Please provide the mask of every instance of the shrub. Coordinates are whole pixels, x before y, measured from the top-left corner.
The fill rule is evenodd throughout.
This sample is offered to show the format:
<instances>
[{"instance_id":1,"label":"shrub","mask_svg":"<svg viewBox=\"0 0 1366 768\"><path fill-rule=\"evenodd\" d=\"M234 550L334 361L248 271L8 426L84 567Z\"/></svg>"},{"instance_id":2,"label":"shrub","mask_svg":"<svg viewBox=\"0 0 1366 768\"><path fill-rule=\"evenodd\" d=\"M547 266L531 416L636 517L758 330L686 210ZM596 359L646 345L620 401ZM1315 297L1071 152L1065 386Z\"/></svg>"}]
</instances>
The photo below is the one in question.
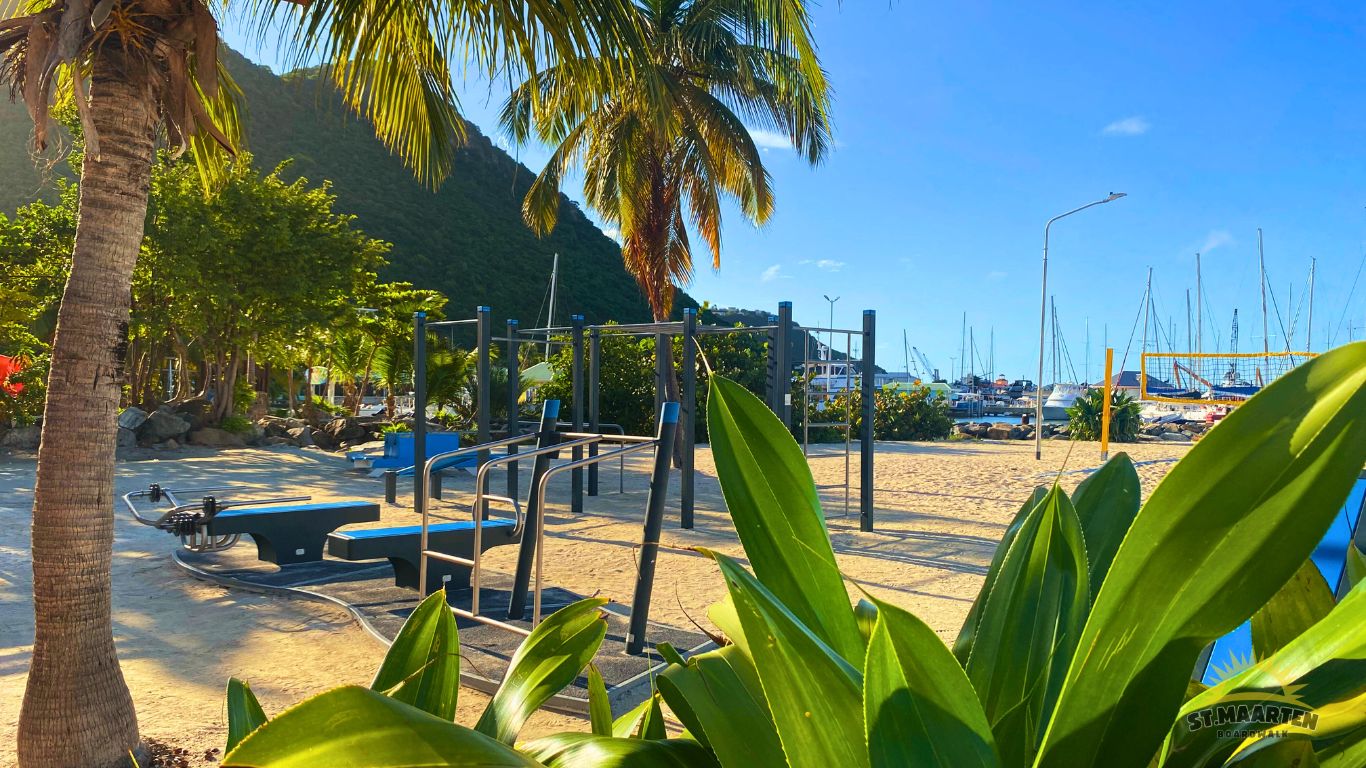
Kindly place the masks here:
<instances>
[{"instance_id":1,"label":"shrub","mask_svg":"<svg viewBox=\"0 0 1366 768\"><path fill-rule=\"evenodd\" d=\"M954 422L946 401L924 386L910 390L876 389L874 405L874 439L890 441L919 441L944 439L950 436ZM823 401L812 398L807 416L813 424L819 423L842 422L846 416L846 408L853 408L851 417L853 434L855 441L862 427L862 393L857 390L849 393L839 393ZM810 429L809 438L812 443L833 442L844 442L844 429L839 427L814 427ZM799 439L803 432L799 414L794 421L794 433ZM801 389L796 389L793 402L800 402L802 397Z\"/></svg>"},{"instance_id":2,"label":"shrub","mask_svg":"<svg viewBox=\"0 0 1366 768\"><path fill-rule=\"evenodd\" d=\"M604 637L599 598L578 602L553 615L529 636L475 728L453 724L459 659L456 625L439 592L420 605L396 639L370 689L343 687L313 697L269 721L244 684L229 684L229 749L224 766L303 765L785 766L1115 766L1119 768L1278 765L1359 765L1366 743L1361 661L1366 655L1366 588L1358 583L1337 604L1309 558L1353 486L1366 455L1366 342L1321 355L1272 383L1217 426L1181 460L1143 505L1135 465L1120 453L1068 495L1057 484L1035 490L1007 528L952 650L914 614L871 597L851 607L807 462L764 404L733 382L714 377L709 396L717 474L752 572L727 555L699 549L717 562L729 595L708 613L732 644L685 659L665 645L657 695L615 722L601 680L589 669L591 733L562 734L519 744L515 739L527 716L586 667ZM1190 682L1200 649L1250 619L1257 659L1211 689ZM661 699L687 729L683 738L663 738Z\"/></svg>"},{"instance_id":3,"label":"shrub","mask_svg":"<svg viewBox=\"0 0 1366 768\"><path fill-rule=\"evenodd\" d=\"M1066 411L1069 421L1068 427L1072 439L1093 441L1099 440L1102 429L1102 414L1104 399L1103 388L1092 388L1074 402ZM1116 442L1137 442L1141 422L1140 415L1141 405L1126 393L1115 389L1111 397L1110 440Z\"/></svg>"},{"instance_id":4,"label":"shrub","mask_svg":"<svg viewBox=\"0 0 1366 768\"><path fill-rule=\"evenodd\" d=\"M247 417L239 415L232 415L223 419L218 427L224 430L242 436L253 436L255 433L255 428L252 422Z\"/></svg>"}]
</instances>

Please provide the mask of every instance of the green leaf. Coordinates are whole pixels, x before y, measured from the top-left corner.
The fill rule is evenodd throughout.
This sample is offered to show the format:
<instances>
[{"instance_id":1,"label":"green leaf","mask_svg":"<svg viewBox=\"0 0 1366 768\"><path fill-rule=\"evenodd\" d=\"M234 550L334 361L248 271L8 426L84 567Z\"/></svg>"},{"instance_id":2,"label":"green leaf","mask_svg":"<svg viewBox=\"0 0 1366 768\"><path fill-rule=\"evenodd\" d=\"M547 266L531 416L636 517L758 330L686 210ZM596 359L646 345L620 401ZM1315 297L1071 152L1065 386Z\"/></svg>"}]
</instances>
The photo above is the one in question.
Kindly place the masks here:
<instances>
[{"instance_id":1,"label":"green leaf","mask_svg":"<svg viewBox=\"0 0 1366 768\"><path fill-rule=\"evenodd\" d=\"M1004 533L1001 541L994 551L992 560L982 585L967 615L953 646L953 653L960 663L966 665L971 652L983 609L997 579L1002 563L1011 544L1031 512L1042 502L1049 492L1049 486L1038 486L1017 512Z\"/></svg>"},{"instance_id":2,"label":"green leaf","mask_svg":"<svg viewBox=\"0 0 1366 768\"><path fill-rule=\"evenodd\" d=\"M1055 485L1020 527L1005 556L981 616L966 671L987 715L1005 765L1027 765L1034 755L1080 637L1090 604L1087 562L1081 524L1067 495Z\"/></svg>"},{"instance_id":3,"label":"green leaf","mask_svg":"<svg viewBox=\"0 0 1366 768\"><path fill-rule=\"evenodd\" d=\"M1225 768L1320 768L1320 764L1314 753L1312 742L1306 738L1278 737L1260 739L1255 746L1251 746L1224 764Z\"/></svg>"},{"instance_id":4,"label":"green leaf","mask_svg":"<svg viewBox=\"0 0 1366 768\"><path fill-rule=\"evenodd\" d=\"M1205 645L1235 628L1268 601L1311 553L1339 509L1366 458L1366 348L1365 342L1340 347L1305 363L1273 382L1207 433L1169 473L1142 508L1121 545L1092 610L1040 753L1037 767L1104 764L1120 767L1145 765L1175 717L1196 658Z\"/></svg>"},{"instance_id":5,"label":"green leaf","mask_svg":"<svg viewBox=\"0 0 1366 768\"><path fill-rule=\"evenodd\" d=\"M646 702L646 708L638 730L631 736L634 738L650 740L659 740L667 738L667 733L664 718L660 704L660 695L656 692Z\"/></svg>"},{"instance_id":6,"label":"green leaf","mask_svg":"<svg viewBox=\"0 0 1366 768\"><path fill-rule=\"evenodd\" d=\"M1366 587L1357 587L1323 619L1286 644L1280 651L1188 701L1179 711L1164 748L1164 768L1190 768L1221 763L1244 742L1237 732L1267 728L1265 723L1246 720L1256 714L1249 709L1237 713L1241 719L1229 719L1228 704L1289 706L1314 713L1315 727L1308 729L1278 724L1269 726L1279 731L1303 734L1326 749L1350 752L1366 735L1366 659L1366 599ZM1321 750L1316 748L1321 762L1328 765Z\"/></svg>"},{"instance_id":7,"label":"green leaf","mask_svg":"<svg viewBox=\"0 0 1366 768\"><path fill-rule=\"evenodd\" d=\"M866 644L870 639L878 618L878 610L876 605L865 598L860 598L855 605L855 616L861 636Z\"/></svg>"},{"instance_id":8,"label":"green leaf","mask_svg":"<svg viewBox=\"0 0 1366 768\"><path fill-rule=\"evenodd\" d=\"M393 641L370 688L452 722L455 718L460 677L459 641L456 621L446 603L446 593L441 589L425 598L408 618Z\"/></svg>"},{"instance_id":9,"label":"green leaf","mask_svg":"<svg viewBox=\"0 0 1366 768\"><path fill-rule=\"evenodd\" d=\"M1353 542L1348 545L1345 569L1348 589L1353 588L1366 579L1366 554ZM1366 520L1358 521L1358 525L1366 525Z\"/></svg>"},{"instance_id":10,"label":"green leaf","mask_svg":"<svg viewBox=\"0 0 1366 768\"><path fill-rule=\"evenodd\" d=\"M587 598L565 607L545 618L524 641L515 653L502 683L486 708L475 729L508 744L512 744L527 718L548 700L572 682L594 657L606 634L607 624L598 609L606 602L606 598Z\"/></svg>"},{"instance_id":11,"label":"green leaf","mask_svg":"<svg viewBox=\"0 0 1366 768\"><path fill-rule=\"evenodd\" d=\"M668 642L663 642L656 645L656 649L667 664L675 665L681 665L686 663L681 654Z\"/></svg>"},{"instance_id":12,"label":"green leaf","mask_svg":"<svg viewBox=\"0 0 1366 768\"><path fill-rule=\"evenodd\" d=\"M652 702L650 698L637 705L614 721L610 735L616 738L637 738L643 724L649 712Z\"/></svg>"},{"instance_id":13,"label":"green leaf","mask_svg":"<svg viewBox=\"0 0 1366 768\"><path fill-rule=\"evenodd\" d=\"M716 765L715 759L695 741L684 739L646 740L608 737L594 734L565 733L525 743L522 750L549 768L703 768Z\"/></svg>"},{"instance_id":14,"label":"green leaf","mask_svg":"<svg viewBox=\"0 0 1366 768\"><path fill-rule=\"evenodd\" d=\"M718 375L710 378L707 414L716 469L727 505L746 554L759 580L808 628L851 663L861 664L864 646L855 621L848 594L834 557L820 504L807 461L790 433L759 399L739 385Z\"/></svg>"},{"instance_id":15,"label":"green leaf","mask_svg":"<svg viewBox=\"0 0 1366 768\"><path fill-rule=\"evenodd\" d=\"M539 765L506 745L482 734L437 717L379 693L357 686L346 686L317 695L278 715L243 740L224 760L225 768L408 768L423 766L478 766L523 767Z\"/></svg>"},{"instance_id":16,"label":"green leaf","mask_svg":"<svg viewBox=\"0 0 1366 768\"><path fill-rule=\"evenodd\" d=\"M1335 606L1333 594L1318 568L1311 559L1306 559L1296 572L1265 605L1254 614L1251 621L1251 633L1254 658L1266 659L1329 614Z\"/></svg>"},{"instance_id":17,"label":"green leaf","mask_svg":"<svg viewBox=\"0 0 1366 768\"><path fill-rule=\"evenodd\" d=\"M878 617L865 659L863 704L869 754L872 768L1000 766L990 726L965 672L935 632L910 613L889 604L878 603Z\"/></svg>"},{"instance_id":18,"label":"green leaf","mask_svg":"<svg viewBox=\"0 0 1366 768\"><path fill-rule=\"evenodd\" d=\"M763 689L753 664L738 646L732 645L693 656L685 665L674 665L665 669L657 680L659 691L674 714L701 743L711 749L724 768L782 768L787 765L779 738L765 699Z\"/></svg>"},{"instance_id":19,"label":"green leaf","mask_svg":"<svg viewBox=\"0 0 1366 768\"><path fill-rule=\"evenodd\" d=\"M225 754L232 751L236 745L267 721L267 717L251 689L249 684L233 676L228 682L226 695L227 707L228 734Z\"/></svg>"},{"instance_id":20,"label":"green leaf","mask_svg":"<svg viewBox=\"0 0 1366 768\"><path fill-rule=\"evenodd\" d=\"M1079 484L1071 498L1085 538L1091 596L1094 600L1124 537L1140 509L1141 495L1140 481L1134 464L1126 452L1116 454L1099 469Z\"/></svg>"},{"instance_id":21,"label":"green leaf","mask_svg":"<svg viewBox=\"0 0 1366 768\"><path fill-rule=\"evenodd\" d=\"M588 664L588 690L590 725L593 734L608 736L612 735L612 728L613 720L610 702L602 676L594 664Z\"/></svg>"},{"instance_id":22,"label":"green leaf","mask_svg":"<svg viewBox=\"0 0 1366 768\"><path fill-rule=\"evenodd\" d=\"M869 765L861 721L850 715L861 710L862 674L808 628L757 579L731 559L718 553L709 552L719 565L746 637L751 644L747 654L755 667L789 765L798 768L802 766L839 766L853 768Z\"/></svg>"}]
</instances>

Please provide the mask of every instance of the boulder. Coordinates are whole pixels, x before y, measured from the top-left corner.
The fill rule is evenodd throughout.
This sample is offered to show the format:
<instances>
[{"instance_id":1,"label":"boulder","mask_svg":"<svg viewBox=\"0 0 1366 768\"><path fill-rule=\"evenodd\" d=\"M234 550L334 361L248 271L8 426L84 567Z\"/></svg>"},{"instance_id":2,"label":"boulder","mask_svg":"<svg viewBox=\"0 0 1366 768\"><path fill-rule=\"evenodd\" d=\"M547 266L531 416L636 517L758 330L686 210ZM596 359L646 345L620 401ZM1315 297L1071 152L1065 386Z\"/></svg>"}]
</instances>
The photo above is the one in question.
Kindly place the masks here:
<instances>
[{"instance_id":1,"label":"boulder","mask_svg":"<svg viewBox=\"0 0 1366 768\"><path fill-rule=\"evenodd\" d=\"M1191 440L1190 436L1182 432L1164 432L1158 437L1165 442L1190 442Z\"/></svg>"},{"instance_id":2,"label":"boulder","mask_svg":"<svg viewBox=\"0 0 1366 768\"><path fill-rule=\"evenodd\" d=\"M1009 439L1016 440L1024 439L1026 432L1021 426L1012 426L1009 431Z\"/></svg>"},{"instance_id":3,"label":"boulder","mask_svg":"<svg viewBox=\"0 0 1366 768\"><path fill-rule=\"evenodd\" d=\"M191 423L177 414L165 409L159 409L150 414L147 420L143 422L136 431L137 437L141 440L153 443L180 438L191 430Z\"/></svg>"},{"instance_id":4,"label":"boulder","mask_svg":"<svg viewBox=\"0 0 1366 768\"><path fill-rule=\"evenodd\" d=\"M1012 439L1012 427L1005 424L994 424L987 429L987 438L995 440L1003 440Z\"/></svg>"},{"instance_id":5,"label":"boulder","mask_svg":"<svg viewBox=\"0 0 1366 768\"><path fill-rule=\"evenodd\" d=\"M118 426L122 429L131 430L135 430L148 419L148 412L136 407L130 406L120 413L117 420Z\"/></svg>"},{"instance_id":6,"label":"boulder","mask_svg":"<svg viewBox=\"0 0 1366 768\"><path fill-rule=\"evenodd\" d=\"M173 404L168 404L162 408L168 408L189 422L193 430L200 429L206 425L213 407L212 403L206 398L192 398L188 400Z\"/></svg>"},{"instance_id":7,"label":"boulder","mask_svg":"<svg viewBox=\"0 0 1366 768\"><path fill-rule=\"evenodd\" d=\"M268 447L272 447L282 445L293 445L293 440L287 437L281 436L268 436L262 439L261 445Z\"/></svg>"},{"instance_id":8,"label":"boulder","mask_svg":"<svg viewBox=\"0 0 1366 768\"><path fill-rule=\"evenodd\" d=\"M313 445L328 451L337 449L338 441L327 432L321 429L316 429L312 434Z\"/></svg>"},{"instance_id":9,"label":"boulder","mask_svg":"<svg viewBox=\"0 0 1366 768\"><path fill-rule=\"evenodd\" d=\"M245 447L245 441L240 435L221 429L210 427L205 427L189 433L188 440L190 444L219 448L236 448Z\"/></svg>"},{"instance_id":10,"label":"boulder","mask_svg":"<svg viewBox=\"0 0 1366 768\"><path fill-rule=\"evenodd\" d=\"M303 446L311 446L315 444L313 438L316 433L314 428L305 425L288 429L287 435L296 445Z\"/></svg>"},{"instance_id":11,"label":"boulder","mask_svg":"<svg viewBox=\"0 0 1366 768\"><path fill-rule=\"evenodd\" d=\"M287 419L271 416L267 416L256 420L255 424L266 438L277 437L286 437L290 426Z\"/></svg>"},{"instance_id":12,"label":"boulder","mask_svg":"<svg viewBox=\"0 0 1366 768\"><path fill-rule=\"evenodd\" d=\"M342 417L331 420L324 425L323 429L334 442L338 443L362 440L366 437L367 431L364 425L358 423L356 419L348 417Z\"/></svg>"},{"instance_id":13,"label":"boulder","mask_svg":"<svg viewBox=\"0 0 1366 768\"><path fill-rule=\"evenodd\" d=\"M6 432L0 440L0 446L23 450L37 450L41 435L41 427L37 425L15 427Z\"/></svg>"},{"instance_id":14,"label":"boulder","mask_svg":"<svg viewBox=\"0 0 1366 768\"><path fill-rule=\"evenodd\" d=\"M117 447L132 447L137 445L137 436L133 429L118 427Z\"/></svg>"}]
</instances>

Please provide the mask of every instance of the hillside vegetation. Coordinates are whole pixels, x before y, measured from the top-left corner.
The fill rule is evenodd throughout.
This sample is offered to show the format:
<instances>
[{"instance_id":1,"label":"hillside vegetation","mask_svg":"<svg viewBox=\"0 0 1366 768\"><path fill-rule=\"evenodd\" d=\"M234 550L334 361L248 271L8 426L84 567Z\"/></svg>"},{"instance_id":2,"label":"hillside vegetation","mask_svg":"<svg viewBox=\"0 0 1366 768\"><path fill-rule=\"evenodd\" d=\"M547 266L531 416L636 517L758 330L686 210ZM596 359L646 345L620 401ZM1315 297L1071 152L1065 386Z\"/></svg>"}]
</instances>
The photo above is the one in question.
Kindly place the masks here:
<instances>
[{"instance_id":1,"label":"hillside vegetation","mask_svg":"<svg viewBox=\"0 0 1366 768\"><path fill-rule=\"evenodd\" d=\"M458 153L454 173L436 193L424 188L374 137L370 127L346 111L329 91L304 70L281 77L233 52L225 50L223 59L246 95L247 146L263 171L289 159L283 179L329 180L337 197L336 210L355 214L364 233L393 243L390 263L381 277L441 291L449 297L448 313L453 317L471 316L475 305L491 305L497 323L508 317L517 317L525 328L545 320L545 301L553 254L561 255L557 322L565 325L571 312L582 312L589 321L646 321L650 313L634 281L623 269L618 245L605 235L565 196L558 228L547 238L537 238L520 220L521 200L535 175L469 124L469 144ZM22 105L0 103L0 211L8 213L36 197L53 198L45 179L66 169L62 165L48 171L36 165L27 150L28 118ZM696 304L682 296L677 308Z\"/></svg>"}]
</instances>

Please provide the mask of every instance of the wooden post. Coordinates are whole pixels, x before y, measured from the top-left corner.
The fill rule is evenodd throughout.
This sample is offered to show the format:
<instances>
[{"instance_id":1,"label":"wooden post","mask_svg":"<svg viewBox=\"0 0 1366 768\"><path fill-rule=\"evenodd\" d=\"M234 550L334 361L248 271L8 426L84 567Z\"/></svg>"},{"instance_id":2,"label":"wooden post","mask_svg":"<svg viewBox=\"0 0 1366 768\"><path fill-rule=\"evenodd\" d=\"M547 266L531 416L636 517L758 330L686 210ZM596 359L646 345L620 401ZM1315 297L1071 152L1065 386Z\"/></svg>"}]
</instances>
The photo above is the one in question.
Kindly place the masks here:
<instances>
[{"instance_id":1,"label":"wooden post","mask_svg":"<svg viewBox=\"0 0 1366 768\"><path fill-rule=\"evenodd\" d=\"M1108 447L1111 417L1113 349L1107 347L1105 354L1105 375L1103 391L1101 442L1101 461L1108 461L1109 455Z\"/></svg>"}]
</instances>

